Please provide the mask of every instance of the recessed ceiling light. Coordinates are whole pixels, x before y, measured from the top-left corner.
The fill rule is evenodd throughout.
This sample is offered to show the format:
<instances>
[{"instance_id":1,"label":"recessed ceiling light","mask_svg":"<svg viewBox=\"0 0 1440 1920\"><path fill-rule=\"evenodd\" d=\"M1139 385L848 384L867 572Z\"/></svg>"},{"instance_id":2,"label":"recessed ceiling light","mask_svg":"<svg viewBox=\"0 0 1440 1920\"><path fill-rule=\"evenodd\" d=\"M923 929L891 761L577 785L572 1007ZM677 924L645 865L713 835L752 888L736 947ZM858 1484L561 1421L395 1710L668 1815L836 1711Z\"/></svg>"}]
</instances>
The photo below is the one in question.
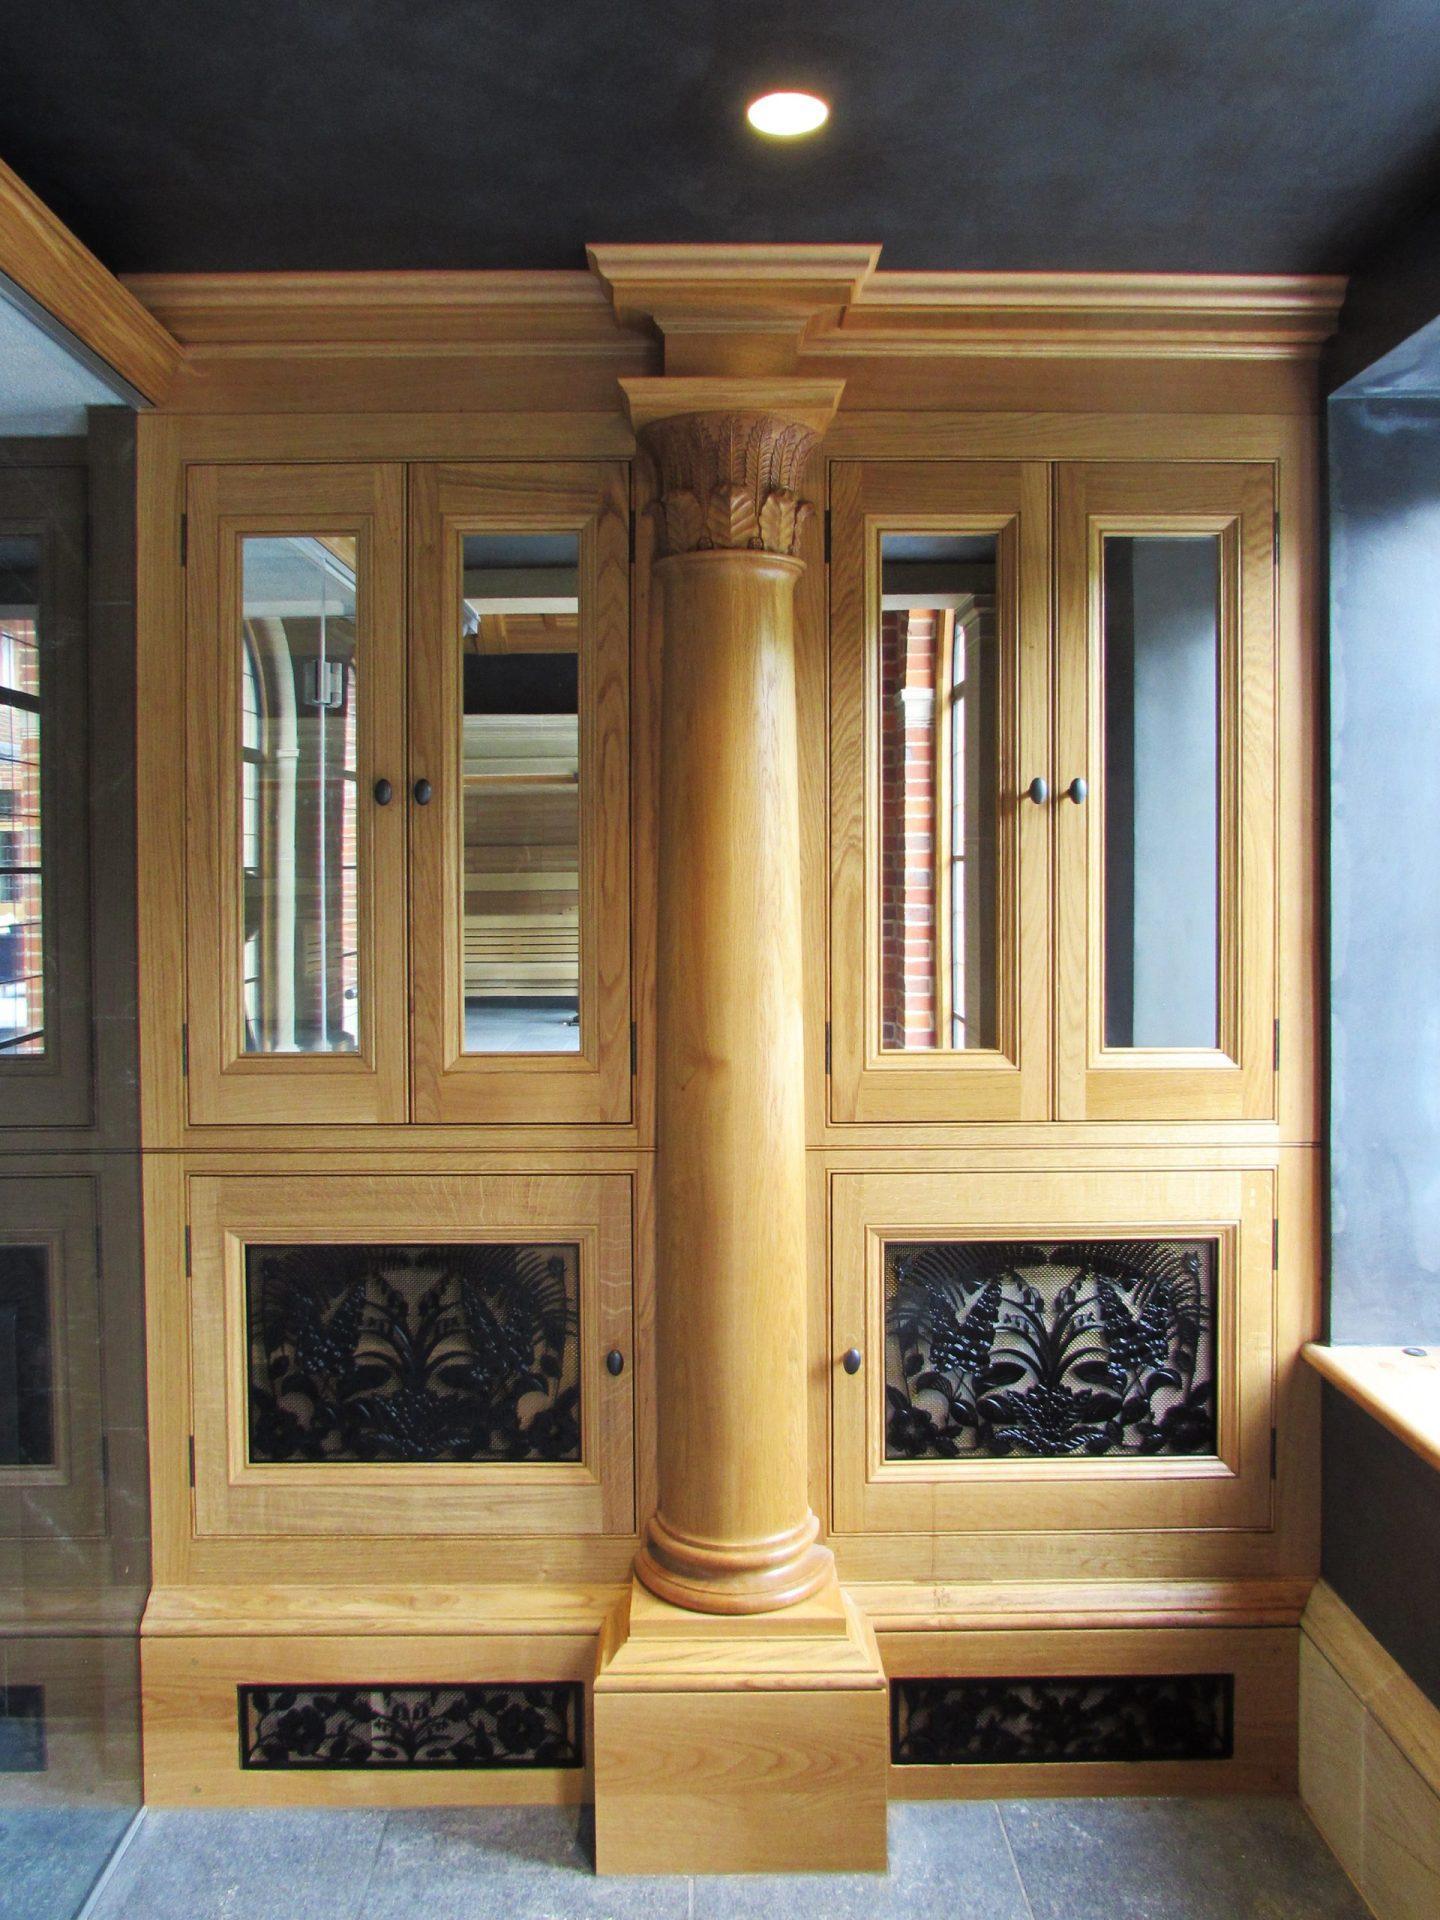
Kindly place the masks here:
<instances>
[{"instance_id":1,"label":"recessed ceiling light","mask_svg":"<svg viewBox=\"0 0 1440 1920\"><path fill-rule=\"evenodd\" d=\"M829 117L829 106L825 101L810 93L791 91L776 91L752 100L747 110L747 119L756 130L775 137L792 138L811 133L823 125Z\"/></svg>"}]
</instances>

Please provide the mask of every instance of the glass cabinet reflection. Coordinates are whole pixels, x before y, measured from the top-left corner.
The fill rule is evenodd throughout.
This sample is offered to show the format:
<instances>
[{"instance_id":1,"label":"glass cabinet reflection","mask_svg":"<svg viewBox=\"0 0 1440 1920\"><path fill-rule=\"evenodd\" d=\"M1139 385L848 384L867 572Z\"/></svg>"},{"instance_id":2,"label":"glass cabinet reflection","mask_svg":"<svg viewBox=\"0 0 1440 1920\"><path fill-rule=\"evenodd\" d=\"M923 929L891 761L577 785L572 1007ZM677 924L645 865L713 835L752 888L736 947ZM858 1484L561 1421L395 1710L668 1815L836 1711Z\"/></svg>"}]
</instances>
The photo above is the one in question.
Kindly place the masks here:
<instances>
[{"instance_id":1,"label":"glass cabinet reflection","mask_svg":"<svg viewBox=\"0 0 1440 1920\"><path fill-rule=\"evenodd\" d=\"M1218 536L1104 536L1102 560L1104 732L1104 1033L1108 1048L1214 1049L1219 1045L1221 562Z\"/></svg>"},{"instance_id":2,"label":"glass cabinet reflection","mask_svg":"<svg viewBox=\"0 0 1440 1920\"><path fill-rule=\"evenodd\" d=\"M462 670L462 971L464 1052L472 1054L579 1052L581 1010L580 661L579 536L569 532L525 534L469 533L463 539Z\"/></svg>"},{"instance_id":3,"label":"glass cabinet reflection","mask_svg":"<svg viewBox=\"0 0 1440 1920\"><path fill-rule=\"evenodd\" d=\"M0 1055L11 1058L45 1051L45 976L43 879L42 864L40 550L38 541L27 536L0 537Z\"/></svg>"},{"instance_id":4,"label":"glass cabinet reflection","mask_svg":"<svg viewBox=\"0 0 1440 1920\"><path fill-rule=\"evenodd\" d=\"M879 657L881 1040L885 1049L993 1049L996 1041L998 748L997 543L994 535L885 533L881 545L881 609Z\"/></svg>"},{"instance_id":5,"label":"glass cabinet reflection","mask_svg":"<svg viewBox=\"0 0 1440 1920\"><path fill-rule=\"evenodd\" d=\"M241 831L243 879L243 1045L246 1053L355 1051L360 1045L357 860L357 724L356 540L351 536L246 537L242 543Z\"/></svg>"}]
</instances>

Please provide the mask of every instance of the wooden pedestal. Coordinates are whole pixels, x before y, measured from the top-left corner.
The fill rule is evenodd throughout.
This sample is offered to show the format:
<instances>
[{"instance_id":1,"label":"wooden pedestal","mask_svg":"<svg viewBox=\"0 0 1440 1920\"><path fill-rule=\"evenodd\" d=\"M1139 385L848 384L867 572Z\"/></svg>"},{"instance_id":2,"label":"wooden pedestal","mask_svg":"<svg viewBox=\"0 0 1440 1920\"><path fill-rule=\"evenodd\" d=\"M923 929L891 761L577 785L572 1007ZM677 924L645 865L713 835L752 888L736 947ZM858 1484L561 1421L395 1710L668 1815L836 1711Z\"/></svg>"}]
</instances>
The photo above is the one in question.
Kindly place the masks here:
<instances>
[{"instance_id":1,"label":"wooden pedestal","mask_svg":"<svg viewBox=\"0 0 1440 1920\"><path fill-rule=\"evenodd\" d=\"M604 1873L884 1871L887 1863L886 1808L888 1729L886 1684L873 1631L833 1580L813 1599L777 1613L757 1616L705 1616L674 1607L635 1585L602 1632L594 1692L593 1753L597 1871Z\"/></svg>"}]
</instances>

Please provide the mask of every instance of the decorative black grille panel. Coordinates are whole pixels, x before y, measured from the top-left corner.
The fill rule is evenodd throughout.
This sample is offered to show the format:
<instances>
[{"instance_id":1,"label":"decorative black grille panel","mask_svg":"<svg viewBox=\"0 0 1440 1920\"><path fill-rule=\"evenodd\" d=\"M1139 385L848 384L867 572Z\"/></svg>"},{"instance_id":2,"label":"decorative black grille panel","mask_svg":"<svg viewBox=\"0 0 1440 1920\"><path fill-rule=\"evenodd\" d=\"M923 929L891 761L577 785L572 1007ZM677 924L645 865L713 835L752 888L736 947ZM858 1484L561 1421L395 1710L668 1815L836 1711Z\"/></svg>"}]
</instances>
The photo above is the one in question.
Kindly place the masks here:
<instances>
[{"instance_id":1,"label":"decorative black grille panel","mask_svg":"<svg viewBox=\"0 0 1440 1920\"><path fill-rule=\"evenodd\" d=\"M435 1245L252 1245L246 1249L251 1461L257 1462L571 1462L580 1459L578 1330L579 1256L575 1244L439 1244Z\"/></svg>"},{"instance_id":2,"label":"decorative black grille panel","mask_svg":"<svg viewBox=\"0 0 1440 1920\"><path fill-rule=\"evenodd\" d=\"M1017 1679L911 1679L891 1683L892 1759L898 1765L1123 1762L1225 1759L1233 1754L1233 1676L1225 1674Z\"/></svg>"},{"instance_id":3,"label":"decorative black grille panel","mask_svg":"<svg viewBox=\"0 0 1440 1920\"><path fill-rule=\"evenodd\" d=\"M579 1768L583 1763L583 1686L577 1682L542 1684L472 1684L445 1686L245 1687L238 1688L241 1760L245 1768L408 1769L466 1769Z\"/></svg>"},{"instance_id":4,"label":"decorative black grille panel","mask_svg":"<svg viewBox=\"0 0 1440 1920\"><path fill-rule=\"evenodd\" d=\"M994 1242L892 1243L885 1249L886 1325L886 1458L891 1460L1212 1454L1216 1451L1214 1341L1218 1248L1213 1240L1022 1244Z\"/></svg>"},{"instance_id":5,"label":"decorative black grille panel","mask_svg":"<svg viewBox=\"0 0 1440 1920\"><path fill-rule=\"evenodd\" d=\"M0 1687L0 1773L18 1773L41 1772L46 1769L44 1690L40 1685L11 1685Z\"/></svg>"},{"instance_id":6,"label":"decorative black grille panel","mask_svg":"<svg viewBox=\"0 0 1440 1920\"><path fill-rule=\"evenodd\" d=\"M55 1464L50 1284L48 1252L44 1245L0 1243L0 1466L25 1467Z\"/></svg>"}]
</instances>

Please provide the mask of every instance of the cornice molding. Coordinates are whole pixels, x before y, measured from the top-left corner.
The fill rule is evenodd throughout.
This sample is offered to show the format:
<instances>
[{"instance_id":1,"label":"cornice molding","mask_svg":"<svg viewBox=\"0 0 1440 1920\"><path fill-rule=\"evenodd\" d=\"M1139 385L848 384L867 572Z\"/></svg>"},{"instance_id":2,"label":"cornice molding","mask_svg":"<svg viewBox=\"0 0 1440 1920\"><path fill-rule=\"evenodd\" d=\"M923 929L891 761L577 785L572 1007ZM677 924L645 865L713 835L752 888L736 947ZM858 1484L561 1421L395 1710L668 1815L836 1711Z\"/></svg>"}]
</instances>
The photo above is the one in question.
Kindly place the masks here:
<instances>
[{"instance_id":1,"label":"cornice molding","mask_svg":"<svg viewBox=\"0 0 1440 1920\"><path fill-rule=\"evenodd\" d=\"M155 316L58 219L5 164L0 161L0 270L148 401L162 401L182 357L181 345Z\"/></svg>"},{"instance_id":2,"label":"cornice molding","mask_svg":"<svg viewBox=\"0 0 1440 1920\"><path fill-rule=\"evenodd\" d=\"M812 331L804 351L810 355L944 353L1178 356L1306 357L1315 354L1335 329L1347 282L1338 276L916 272L877 272L834 328Z\"/></svg>"},{"instance_id":3,"label":"cornice molding","mask_svg":"<svg viewBox=\"0 0 1440 1920\"><path fill-rule=\"evenodd\" d=\"M657 333L664 338L671 374L701 374L712 364L733 372L788 373L797 357L805 372L859 356L880 360L925 356L1312 359L1335 328L1346 282L1335 276L882 272L873 247L596 247L589 250L594 272L452 272L146 275L127 278L122 285L187 351L295 355L446 353L614 356L619 372L655 363Z\"/></svg>"}]
</instances>

